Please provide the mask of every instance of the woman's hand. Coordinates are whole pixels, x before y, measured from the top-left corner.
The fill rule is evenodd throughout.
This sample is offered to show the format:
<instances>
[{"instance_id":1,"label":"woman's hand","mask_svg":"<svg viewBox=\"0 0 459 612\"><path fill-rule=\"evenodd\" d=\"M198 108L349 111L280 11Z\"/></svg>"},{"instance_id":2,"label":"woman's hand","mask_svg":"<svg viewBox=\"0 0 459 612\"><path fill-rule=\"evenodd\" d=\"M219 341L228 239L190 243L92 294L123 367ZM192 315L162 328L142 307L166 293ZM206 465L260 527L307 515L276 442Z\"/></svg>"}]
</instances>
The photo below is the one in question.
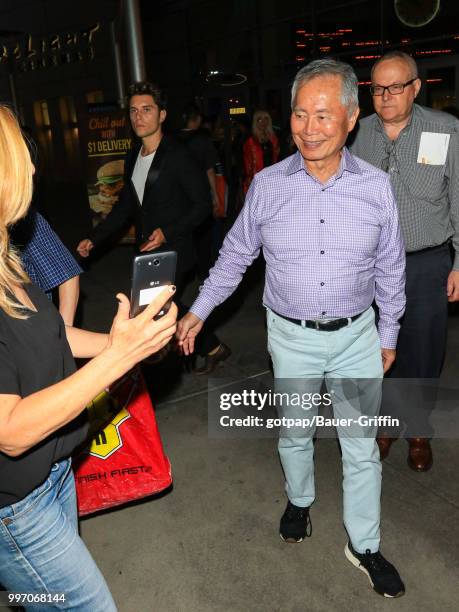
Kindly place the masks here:
<instances>
[{"instance_id":1,"label":"woman's hand","mask_svg":"<svg viewBox=\"0 0 459 612\"><path fill-rule=\"evenodd\" d=\"M152 319L167 302L175 291L175 287L169 286L162 291L144 311L134 318L129 318L129 301L125 295L118 294L119 305L117 314L113 322L106 346L94 358L73 374L57 383L23 398L15 394L0 394L0 451L12 456L18 456L44 439L76 417L95 396L139 362L162 348L170 341L176 330L177 307L172 303L168 313L156 321ZM106 339L103 335L97 335Z\"/></svg>"},{"instance_id":2,"label":"woman's hand","mask_svg":"<svg viewBox=\"0 0 459 612\"><path fill-rule=\"evenodd\" d=\"M176 329L177 307L173 302L166 314L157 320L153 320L175 291L175 287L168 285L138 316L129 319L130 304L128 298L123 294L118 294L117 298L119 302L118 311L114 319L110 332L107 346L105 350L111 354L119 356L122 366L128 369L140 361L162 349L171 339L175 333Z\"/></svg>"}]
</instances>

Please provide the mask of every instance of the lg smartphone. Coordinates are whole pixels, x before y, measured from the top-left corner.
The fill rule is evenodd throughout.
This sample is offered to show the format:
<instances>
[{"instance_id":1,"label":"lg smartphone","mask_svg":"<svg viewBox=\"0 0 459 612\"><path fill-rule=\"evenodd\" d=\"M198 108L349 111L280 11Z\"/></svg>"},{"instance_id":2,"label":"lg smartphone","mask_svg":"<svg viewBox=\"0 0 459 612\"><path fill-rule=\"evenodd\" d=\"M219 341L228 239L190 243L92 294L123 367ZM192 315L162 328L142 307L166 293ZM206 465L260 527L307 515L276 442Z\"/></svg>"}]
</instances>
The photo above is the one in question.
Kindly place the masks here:
<instances>
[{"instance_id":1,"label":"lg smartphone","mask_svg":"<svg viewBox=\"0 0 459 612\"><path fill-rule=\"evenodd\" d=\"M165 286L174 284L175 278L177 259L177 253L173 251L142 254L136 257L133 262L131 293L131 305L130 316L133 317L137 315L162 291ZM157 319L165 315L171 306L172 297L154 318Z\"/></svg>"}]
</instances>

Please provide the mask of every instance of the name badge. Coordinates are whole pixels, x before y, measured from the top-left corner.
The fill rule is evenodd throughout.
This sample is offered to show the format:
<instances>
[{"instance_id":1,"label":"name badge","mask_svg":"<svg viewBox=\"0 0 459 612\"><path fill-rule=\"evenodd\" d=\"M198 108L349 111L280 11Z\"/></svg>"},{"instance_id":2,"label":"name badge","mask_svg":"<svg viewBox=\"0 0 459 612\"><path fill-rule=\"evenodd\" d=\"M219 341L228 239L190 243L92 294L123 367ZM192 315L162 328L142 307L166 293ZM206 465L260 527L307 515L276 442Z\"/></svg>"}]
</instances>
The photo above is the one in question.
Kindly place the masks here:
<instances>
[{"instance_id":1,"label":"name badge","mask_svg":"<svg viewBox=\"0 0 459 612\"><path fill-rule=\"evenodd\" d=\"M450 134L427 132L422 132L418 152L417 162L421 164L432 165L443 165L446 161L446 160L450 138Z\"/></svg>"}]
</instances>

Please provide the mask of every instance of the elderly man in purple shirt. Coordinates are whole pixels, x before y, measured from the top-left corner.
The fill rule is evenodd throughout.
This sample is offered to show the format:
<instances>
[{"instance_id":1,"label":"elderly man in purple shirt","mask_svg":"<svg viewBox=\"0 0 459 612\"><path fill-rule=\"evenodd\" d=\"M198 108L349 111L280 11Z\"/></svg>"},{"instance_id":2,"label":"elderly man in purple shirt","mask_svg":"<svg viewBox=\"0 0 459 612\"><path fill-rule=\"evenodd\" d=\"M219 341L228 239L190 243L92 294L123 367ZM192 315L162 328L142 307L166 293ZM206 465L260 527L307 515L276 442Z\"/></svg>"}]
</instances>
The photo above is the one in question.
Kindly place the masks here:
<instances>
[{"instance_id":1,"label":"elderly man in purple shirt","mask_svg":"<svg viewBox=\"0 0 459 612\"><path fill-rule=\"evenodd\" d=\"M276 379L325 379L329 391L343 394L338 381L350 379L376 381L377 390L360 396L359 400L368 414L378 415L382 375L394 362L400 318L405 306L404 283L405 257L396 204L387 175L351 154L344 146L348 134L354 127L359 113L357 77L349 65L330 59L319 59L300 69L293 84L291 130L299 152L257 174L249 190L244 207L226 238L217 261L191 309L179 324L178 339L185 353L193 352L195 339L208 315L236 289L246 269L258 255L261 248L266 262L266 279L263 300L267 310L268 343ZM387 597L403 596L404 586L397 571L379 552L381 469L374 428L353 436L344 426L337 426L343 460L343 489L344 523L350 539L344 551L348 560L367 574L375 591ZM313 428L307 435L280 437L279 452L286 479L287 507L280 521L280 537L287 542L301 542L310 532L309 509L314 500ZM334 402L334 417L347 417L354 409L345 400ZM379 309L378 330L372 306L374 299Z\"/></svg>"}]
</instances>

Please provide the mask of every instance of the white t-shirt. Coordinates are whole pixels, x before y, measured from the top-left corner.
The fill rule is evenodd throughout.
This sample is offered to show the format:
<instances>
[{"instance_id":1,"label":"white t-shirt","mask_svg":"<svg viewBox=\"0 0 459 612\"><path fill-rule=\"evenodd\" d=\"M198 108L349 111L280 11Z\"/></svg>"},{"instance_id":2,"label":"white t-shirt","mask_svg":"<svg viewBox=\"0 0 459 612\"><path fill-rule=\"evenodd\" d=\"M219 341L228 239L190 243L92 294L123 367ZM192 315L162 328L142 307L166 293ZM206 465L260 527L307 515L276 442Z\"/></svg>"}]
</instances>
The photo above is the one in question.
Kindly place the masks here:
<instances>
[{"instance_id":1,"label":"white t-shirt","mask_svg":"<svg viewBox=\"0 0 459 612\"><path fill-rule=\"evenodd\" d=\"M148 155L144 156L141 155L141 150L140 150L137 157L132 176L132 181L136 190L140 204L142 204L147 176L156 151L155 151Z\"/></svg>"}]
</instances>

